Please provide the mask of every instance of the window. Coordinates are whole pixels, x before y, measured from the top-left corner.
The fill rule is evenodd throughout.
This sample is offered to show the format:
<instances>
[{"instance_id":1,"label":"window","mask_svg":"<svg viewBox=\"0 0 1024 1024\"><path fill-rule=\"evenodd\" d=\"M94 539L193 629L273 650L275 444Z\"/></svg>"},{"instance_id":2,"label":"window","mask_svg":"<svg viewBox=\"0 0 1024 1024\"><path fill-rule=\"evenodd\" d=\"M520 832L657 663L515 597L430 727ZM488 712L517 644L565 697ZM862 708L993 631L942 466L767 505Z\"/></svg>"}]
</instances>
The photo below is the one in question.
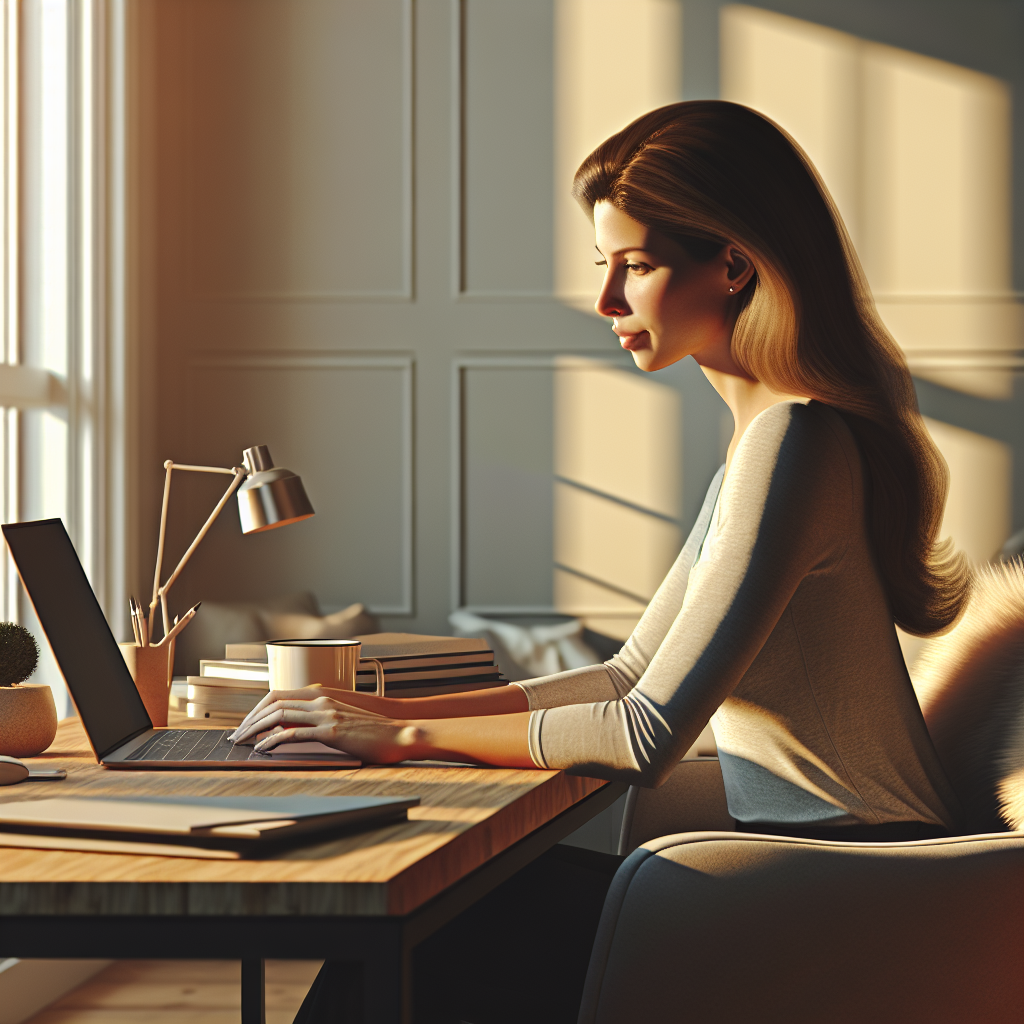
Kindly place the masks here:
<instances>
[{"instance_id":1,"label":"window","mask_svg":"<svg viewBox=\"0 0 1024 1024\"><path fill-rule=\"evenodd\" d=\"M116 312L123 307L123 158L123 47L125 15L124 0L2 0L2 167L0 173L3 350L0 371L0 514L5 522L54 517L63 519L109 619L119 622L123 613L124 507L123 439L124 321ZM32 609L22 593L9 557L2 559L1 615L39 631ZM42 660L37 678L53 686L59 715L70 713L70 702L41 635Z\"/></svg>"}]
</instances>

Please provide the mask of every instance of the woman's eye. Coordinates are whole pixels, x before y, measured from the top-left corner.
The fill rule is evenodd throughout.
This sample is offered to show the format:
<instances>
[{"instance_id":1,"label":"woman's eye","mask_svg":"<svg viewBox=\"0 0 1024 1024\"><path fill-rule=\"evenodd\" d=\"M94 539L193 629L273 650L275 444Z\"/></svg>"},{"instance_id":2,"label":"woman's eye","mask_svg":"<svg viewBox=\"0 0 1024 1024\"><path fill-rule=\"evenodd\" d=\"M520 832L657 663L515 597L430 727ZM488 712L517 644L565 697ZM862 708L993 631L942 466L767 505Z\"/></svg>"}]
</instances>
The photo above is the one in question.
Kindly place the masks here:
<instances>
[{"instance_id":1,"label":"woman's eye","mask_svg":"<svg viewBox=\"0 0 1024 1024\"><path fill-rule=\"evenodd\" d=\"M646 273L650 268L645 264L627 262L625 265L627 271L640 274Z\"/></svg>"}]
</instances>

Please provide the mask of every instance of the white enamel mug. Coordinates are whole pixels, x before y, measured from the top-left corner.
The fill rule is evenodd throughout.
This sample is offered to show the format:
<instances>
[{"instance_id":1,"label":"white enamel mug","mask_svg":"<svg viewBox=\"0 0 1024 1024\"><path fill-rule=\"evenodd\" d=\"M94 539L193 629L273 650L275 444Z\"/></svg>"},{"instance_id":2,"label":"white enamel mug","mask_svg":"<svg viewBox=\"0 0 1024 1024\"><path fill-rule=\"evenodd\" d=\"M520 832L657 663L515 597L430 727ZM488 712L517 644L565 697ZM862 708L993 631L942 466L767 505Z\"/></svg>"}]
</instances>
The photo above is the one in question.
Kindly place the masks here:
<instances>
[{"instance_id":1,"label":"white enamel mug","mask_svg":"<svg viewBox=\"0 0 1024 1024\"><path fill-rule=\"evenodd\" d=\"M267 643L270 689L298 689L318 683L331 688L355 691L356 670L359 662L370 662L375 666L378 696L384 696L384 673L382 664L378 659L360 657L361 643L355 640L323 639L286 639Z\"/></svg>"}]
</instances>

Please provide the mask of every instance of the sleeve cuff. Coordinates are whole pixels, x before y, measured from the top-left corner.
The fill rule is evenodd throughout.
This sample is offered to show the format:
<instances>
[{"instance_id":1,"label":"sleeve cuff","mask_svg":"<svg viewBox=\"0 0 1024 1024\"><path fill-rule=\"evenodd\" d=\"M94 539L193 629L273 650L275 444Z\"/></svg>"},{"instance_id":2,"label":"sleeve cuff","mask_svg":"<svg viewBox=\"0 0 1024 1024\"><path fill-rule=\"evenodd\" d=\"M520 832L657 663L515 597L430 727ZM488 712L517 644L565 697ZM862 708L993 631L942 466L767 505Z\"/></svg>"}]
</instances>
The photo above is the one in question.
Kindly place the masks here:
<instances>
[{"instance_id":1,"label":"sleeve cuff","mask_svg":"<svg viewBox=\"0 0 1024 1024\"><path fill-rule=\"evenodd\" d=\"M511 681L509 685L514 685L520 688L520 689L526 696L528 703L528 709L532 711L535 709L535 702L533 698L531 687L522 686L520 682L516 681Z\"/></svg>"},{"instance_id":2,"label":"sleeve cuff","mask_svg":"<svg viewBox=\"0 0 1024 1024\"><path fill-rule=\"evenodd\" d=\"M543 769L549 768L543 756L541 745L541 730L542 720L545 713L544 709L532 711L529 723L528 736L528 747L531 758L536 766Z\"/></svg>"}]
</instances>

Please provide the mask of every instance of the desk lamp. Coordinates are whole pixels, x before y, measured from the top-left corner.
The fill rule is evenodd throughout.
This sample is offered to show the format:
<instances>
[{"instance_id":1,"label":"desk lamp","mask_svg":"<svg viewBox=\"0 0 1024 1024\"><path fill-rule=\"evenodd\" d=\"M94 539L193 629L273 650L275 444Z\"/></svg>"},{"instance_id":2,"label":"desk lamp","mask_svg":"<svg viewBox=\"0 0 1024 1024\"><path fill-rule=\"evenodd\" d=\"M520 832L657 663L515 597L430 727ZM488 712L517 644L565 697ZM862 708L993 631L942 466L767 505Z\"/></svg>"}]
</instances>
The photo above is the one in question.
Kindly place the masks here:
<instances>
[{"instance_id":1,"label":"desk lamp","mask_svg":"<svg viewBox=\"0 0 1024 1024\"><path fill-rule=\"evenodd\" d=\"M275 467L267 446L248 447L243 453L244 467L227 468L177 464L169 460L163 464L166 471L153 590L146 627L148 638L152 637L157 604L161 607L164 635L170 632L171 626L167 604L167 593L233 493L237 492L240 521L243 534L262 532L314 516L314 510L306 494L300 477L285 468ZM227 489L165 583L160 585L171 480L174 470L224 474L234 477Z\"/></svg>"}]
</instances>

